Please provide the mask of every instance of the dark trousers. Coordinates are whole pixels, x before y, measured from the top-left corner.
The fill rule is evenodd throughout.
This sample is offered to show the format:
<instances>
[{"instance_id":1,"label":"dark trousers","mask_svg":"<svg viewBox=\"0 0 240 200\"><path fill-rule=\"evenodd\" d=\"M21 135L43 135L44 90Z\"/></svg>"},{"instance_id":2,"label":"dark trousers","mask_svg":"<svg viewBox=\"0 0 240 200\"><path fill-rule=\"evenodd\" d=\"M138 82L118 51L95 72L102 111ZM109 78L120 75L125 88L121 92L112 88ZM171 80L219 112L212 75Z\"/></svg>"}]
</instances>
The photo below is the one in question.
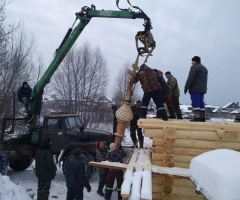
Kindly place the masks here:
<instances>
[{"instance_id":1,"label":"dark trousers","mask_svg":"<svg viewBox=\"0 0 240 200\"><path fill-rule=\"evenodd\" d=\"M136 141L137 140L136 136L136 132L137 130L138 139L139 141L143 141L144 138L142 133L142 129L140 127L139 129L137 125L132 125L130 122L130 136L133 141Z\"/></svg>"},{"instance_id":2,"label":"dark trousers","mask_svg":"<svg viewBox=\"0 0 240 200\"><path fill-rule=\"evenodd\" d=\"M121 186L123 182L123 171L121 170L110 170L112 169L108 170L108 172L106 184L106 190L110 190L112 191L113 189L113 187L114 183L116 177L117 180L117 190L120 191L121 191Z\"/></svg>"},{"instance_id":3,"label":"dark trousers","mask_svg":"<svg viewBox=\"0 0 240 200\"><path fill-rule=\"evenodd\" d=\"M104 174L99 174L99 182L98 189L102 191L102 190L106 183L107 173L102 173Z\"/></svg>"},{"instance_id":4,"label":"dark trousers","mask_svg":"<svg viewBox=\"0 0 240 200\"><path fill-rule=\"evenodd\" d=\"M175 113L175 109L172 103L172 97L170 92L168 93L166 93L162 94L163 101L167 106L170 113L171 116L171 113Z\"/></svg>"},{"instance_id":5,"label":"dark trousers","mask_svg":"<svg viewBox=\"0 0 240 200\"><path fill-rule=\"evenodd\" d=\"M173 105L178 118L182 117L182 113L179 105L179 97L172 97L172 103Z\"/></svg>"},{"instance_id":6,"label":"dark trousers","mask_svg":"<svg viewBox=\"0 0 240 200\"><path fill-rule=\"evenodd\" d=\"M157 108L157 112L162 116L159 117L167 118L167 116L164 105L163 104L161 89L160 89L149 92L145 92L143 96L142 101L140 113L140 118L146 118L148 107L149 103L151 99L152 98Z\"/></svg>"},{"instance_id":7,"label":"dark trousers","mask_svg":"<svg viewBox=\"0 0 240 200\"><path fill-rule=\"evenodd\" d=\"M38 185L37 196L37 200L48 200L48 199L50 192L49 193L51 185L51 181L49 182L44 182L38 181Z\"/></svg>"},{"instance_id":8,"label":"dark trousers","mask_svg":"<svg viewBox=\"0 0 240 200\"><path fill-rule=\"evenodd\" d=\"M83 200L83 187L79 188L68 188L67 193L67 199L65 200Z\"/></svg>"},{"instance_id":9,"label":"dark trousers","mask_svg":"<svg viewBox=\"0 0 240 200\"><path fill-rule=\"evenodd\" d=\"M190 93L192 102L192 107L195 109L193 110L205 111L204 98L204 94L202 93Z\"/></svg>"}]
</instances>

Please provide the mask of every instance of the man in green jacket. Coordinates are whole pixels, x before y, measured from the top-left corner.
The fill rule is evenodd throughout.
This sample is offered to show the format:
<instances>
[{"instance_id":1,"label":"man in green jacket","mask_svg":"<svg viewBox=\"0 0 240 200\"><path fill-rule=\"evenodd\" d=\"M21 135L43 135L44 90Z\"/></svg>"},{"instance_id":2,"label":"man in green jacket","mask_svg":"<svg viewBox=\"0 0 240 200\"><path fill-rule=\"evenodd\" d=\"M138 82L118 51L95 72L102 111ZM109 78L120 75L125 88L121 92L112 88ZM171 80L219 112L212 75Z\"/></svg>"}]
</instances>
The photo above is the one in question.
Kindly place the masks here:
<instances>
[{"instance_id":1,"label":"man in green jacket","mask_svg":"<svg viewBox=\"0 0 240 200\"><path fill-rule=\"evenodd\" d=\"M38 178L38 185L37 200L48 200L50 188L51 186L51 182L54 178L56 174L56 170L57 170L56 166L53 160L53 154L51 150L51 145L49 137L46 137L41 140L41 145L37 151L35 161L36 159L36 174Z\"/></svg>"},{"instance_id":2,"label":"man in green jacket","mask_svg":"<svg viewBox=\"0 0 240 200\"><path fill-rule=\"evenodd\" d=\"M179 105L179 101L180 91L178 85L177 79L173 76L173 74L172 76L170 71L167 71L165 74L166 78L168 79L167 83L171 89L172 93L172 103L175 109L175 111L177 115L177 119L182 119L182 113Z\"/></svg>"},{"instance_id":3,"label":"man in green jacket","mask_svg":"<svg viewBox=\"0 0 240 200\"><path fill-rule=\"evenodd\" d=\"M103 197L104 197L104 193L102 191L106 183L107 174L108 170L105 168L98 167L97 170L98 168L99 178L99 183L98 187L97 194ZM96 158L97 162L101 162L106 160L107 149L105 148L105 144L101 141L99 141L95 143L96 147Z\"/></svg>"}]
</instances>

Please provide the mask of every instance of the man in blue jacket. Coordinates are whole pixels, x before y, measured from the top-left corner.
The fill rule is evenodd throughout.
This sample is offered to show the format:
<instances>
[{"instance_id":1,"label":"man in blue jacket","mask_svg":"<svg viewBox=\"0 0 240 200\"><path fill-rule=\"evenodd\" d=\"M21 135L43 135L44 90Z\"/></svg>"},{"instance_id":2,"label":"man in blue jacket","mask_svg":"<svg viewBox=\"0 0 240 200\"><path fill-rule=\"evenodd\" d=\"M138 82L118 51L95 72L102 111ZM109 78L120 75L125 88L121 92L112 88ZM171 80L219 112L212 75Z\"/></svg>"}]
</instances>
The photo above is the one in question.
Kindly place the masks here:
<instances>
[{"instance_id":1,"label":"man in blue jacket","mask_svg":"<svg viewBox=\"0 0 240 200\"><path fill-rule=\"evenodd\" d=\"M204 98L204 94L206 94L207 90L207 83L208 71L205 66L204 67L201 63L201 58L198 56L194 56L192 59L192 64L187 80L185 85L184 92L186 94L188 90L190 92L192 102L192 106L194 110L194 119L193 119L189 121L200 122L205 122L205 111Z\"/></svg>"}]
</instances>

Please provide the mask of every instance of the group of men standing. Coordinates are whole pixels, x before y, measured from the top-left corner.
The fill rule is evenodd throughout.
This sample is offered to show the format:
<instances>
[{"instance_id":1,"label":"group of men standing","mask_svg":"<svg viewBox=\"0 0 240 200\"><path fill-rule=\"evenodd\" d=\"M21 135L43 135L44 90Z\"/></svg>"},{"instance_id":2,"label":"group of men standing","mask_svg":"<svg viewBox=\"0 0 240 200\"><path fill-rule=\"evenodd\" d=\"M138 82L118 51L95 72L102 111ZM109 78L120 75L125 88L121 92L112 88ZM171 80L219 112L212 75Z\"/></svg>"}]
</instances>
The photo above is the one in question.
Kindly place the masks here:
<instances>
[{"instance_id":1,"label":"group of men standing","mask_svg":"<svg viewBox=\"0 0 240 200\"><path fill-rule=\"evenodd\" d=\"M143 148L143 142L144 138L142 134L142 130L137 126L137 120L140 118L146 118L149 103L152 97L155 104L156 104L157 112L156 118L160 118L167 122L168 118L173 119L183 119L179 101L180 93L177 80L168 70L165 75L168 80L166 82L163 76L163 72L157 69L152 69L145 64L142 64L140 68L135 77L131 78L130 83L136 83L140 81L144 94L142 98L142 103L139 99L131 108L134 116L130 124L130 136L135 146L136 142L137 142L136 133L137 130L138 139L140 148ZM204 95L207 90L207 83L208 71L205 66L201 65L201 58L198 56L194 56L192 59L192 64L184 89L185 95L188 91L191 97L192 105L194 112L194 118L189 121L198 122L205 122L205 116ZM165 103L169 111L170 115L168 117L165 110L164 103Z\"/></svg>"}]
</instances>

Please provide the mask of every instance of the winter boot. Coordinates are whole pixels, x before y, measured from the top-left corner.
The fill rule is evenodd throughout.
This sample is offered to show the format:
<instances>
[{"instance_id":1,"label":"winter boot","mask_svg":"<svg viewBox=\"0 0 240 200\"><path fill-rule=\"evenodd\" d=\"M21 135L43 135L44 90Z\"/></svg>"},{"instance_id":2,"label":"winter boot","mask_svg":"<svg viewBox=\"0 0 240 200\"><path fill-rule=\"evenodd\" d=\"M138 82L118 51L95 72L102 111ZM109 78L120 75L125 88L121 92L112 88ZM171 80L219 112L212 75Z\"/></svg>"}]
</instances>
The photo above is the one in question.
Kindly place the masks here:
<instances>
[{"instance_id":1,"label":"winter boot","mask_svg":"<svg viewBox=\"0 0 240 200\"><path fill-rule=\"evenodd\" d=\"M111 199L112 191L113 190L106 190L105 194L105 198L106 200L110 200Z\"/></svg>"},{"instance_id":2,"label":"winter boot","mask_svg":"<svg viewBox=\"0 0 240 200\"><path fill-rule=\"evenodd\" d=\"M118 200L122 200L121 191L118 191Z\"/></svg>"},{"instance_id":3,"label":"winter boot","mask_svg":"<svg viewBox=\"0 0 240 200\"><path fill-rule=\"evenodd\" d=\"M199 110L195 110L194 113L194 118L191 120L189 121L196 122L201 122L200 115L200 111Z\"/></svg>"},{"instance_id":4,"label":"winter boot","mask_svg":"<svg viewBox=\"0 0 240 200\"><path fill-rule=\"evenodd\" d=\"M170 112L170 114L169 118L172 119L176 119L176 117L175 112Z\"/></svg>"},{"instance_id":5,"label":"winter boot","mask_svg":"<svg viewBox=\"0 0 240 200\"><path fill-rule=\"evenodd\" d=\"M131 138L133 143L133 146L135 146L137 142L137 139L135 138Z\"/></svg>"},{"instance_id":6,"label":"winter boot","mask_svg":"<svg viewBox=\"0 0 240 200\"><path fill-rule=\"evenodd\" d=\"M202 122L205 122L205 111L201 111L200 116Z\"/></svg>"},{"instance_id":7,"label":"winter boot","mask_svg":"<svg viewBox=\"0 0 240 200\"><path fill-rule=\"evenodd\" d=\"M183 119L182 116L182 114L177 114L177 119Z\"/></svg>"},{"instance_id":8,"label":"winter boot","mask_svg":"<svg viewBox=\"0 0 240 200\"><path fill-rule=\"evenodd\" d=\"M168 119L165 109L161 109L163 110L158 110L157 113L157 118L162 118L162 120L167 121L168 121Z\"/></svg>"},{"instance_id":9,"label":"winter boot","mask_svg":"<svg viewBox=\"0 0 240 200\"><path fill-rule=\"evenodd\" d=\"M142 148L143 148L143 142L145 141L139 141L139 147Z\"/></svg>"},{"instance_id":10,"label":"winter boot","mask_svg":"<svg viewBox=\"0 0 240 200\"><path fill-rule=\"evenodd\" d=\"M97 194L103 197L104 197L104 193L102 192L104 185L103 187L102 185L98 187Z\"/></svg>"}]
</instances>

